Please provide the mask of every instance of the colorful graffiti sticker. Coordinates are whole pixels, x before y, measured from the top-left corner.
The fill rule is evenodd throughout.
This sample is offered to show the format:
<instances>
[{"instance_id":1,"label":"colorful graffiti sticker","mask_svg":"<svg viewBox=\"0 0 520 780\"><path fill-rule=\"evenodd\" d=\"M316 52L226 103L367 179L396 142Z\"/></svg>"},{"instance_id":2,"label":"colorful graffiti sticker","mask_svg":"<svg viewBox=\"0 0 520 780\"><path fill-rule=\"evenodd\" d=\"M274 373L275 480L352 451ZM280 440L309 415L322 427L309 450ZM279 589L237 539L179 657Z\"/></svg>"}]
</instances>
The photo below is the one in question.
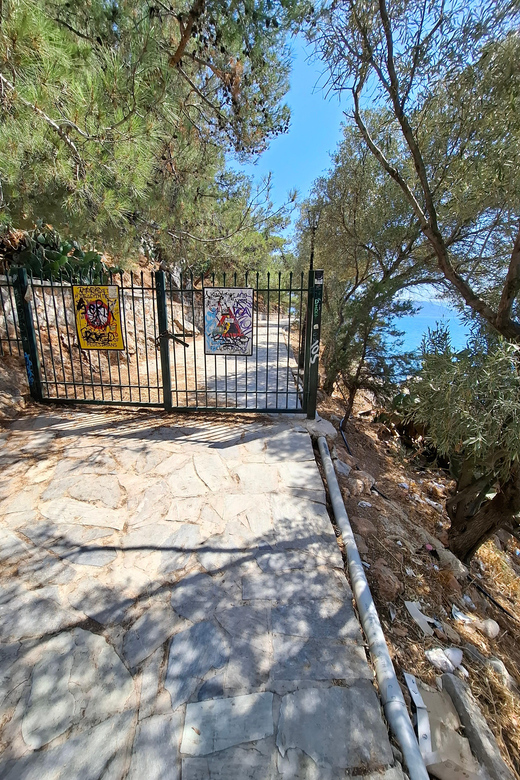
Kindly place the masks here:
<instances>
[{"instance_id":1,"label":"colorful graffiti sticker","mask_svg":"<svg viewBox=\"0 0 520 780\"><path fill-rule=\"evenodd\" d=\"M124 345L122 333L119 294L119 287L115 286L93 285L73 287L73 296L77 330L80 348L86 350L124 350Z\"/></svg>"},{"instance_id":2,"label":"colorful graffiti sticker","mask_svg":"<svg viewBox=\"0 0 520 780\"><path fill-rule=\"evenodd\" d=\"M205 354L211 355L251 356L253 351L253 290L249 288L204 288L204 318Z\"/></svg>"}]
</instances>

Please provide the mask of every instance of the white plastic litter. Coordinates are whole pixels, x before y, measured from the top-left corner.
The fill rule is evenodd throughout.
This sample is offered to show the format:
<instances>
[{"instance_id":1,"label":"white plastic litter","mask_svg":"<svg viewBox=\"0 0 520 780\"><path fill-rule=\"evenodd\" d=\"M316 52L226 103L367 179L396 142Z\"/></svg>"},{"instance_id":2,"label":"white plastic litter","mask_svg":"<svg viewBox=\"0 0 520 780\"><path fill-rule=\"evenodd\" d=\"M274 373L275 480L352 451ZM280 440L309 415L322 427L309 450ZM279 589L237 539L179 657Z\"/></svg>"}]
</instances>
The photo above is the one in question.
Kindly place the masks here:
<instances>
[{"instance_id":1,"label":"white plastic litter","mask_svg":"<svg viewBox=\"0 0 520 780\"><path fill-rule=\"evenodd\" d=\"M458 668L460 668L463 654L461 649L452 647L445 650L439 647L426 650L425 654L428 660L438 669L443 672L452 673ZM463 669L464 671L467 675L467 670Z\"/></svg>"},{"instance_id":2,"label":"white plastic litter","mask_svg":"<svg viewBox=\"0 0 520 780\"><path fill-rule=\"evenodd\" d=\"M434 648L424 652L428 660L439 670L446 673L451 673L454 671L454 667L441 648Z\"/></svg>"},{"instance_id":3,"label":"white plastic litter","mask_svg":"<svg viewBox=\"0 0 520 780\"><path fill-rule=\"evenodd\" d=\"M444 649L444 653L456 669L462 662L463 656L463 652L460 648L452 647Z\"/></svg>"},{"instance_id":4,"label":"white plastic litter","mask_svg":"<svg viewBox=\"0 0 520 780\"><path fill-rule=\"evenodd\" d=\"M452 616L457 620L473 626L483 633L486 637L493 639L497 637L500 631L499 623L489 618L484 620L481 620L474 616L469 615L461 611L454 605L452 605Z\"/></svg>"},{"instance_id":5,"label":"white plastic litter","mask_svg":"<svg viewBox=\"0 0 520 780\"><path fill-rule=\"evenodd\" d=\"M500 631L499 624L495 621L491 619L486 619L483 621L475 621L476 627L489 638L493 639L497 637Z\"/></svg>"},{"instance_id":6,"label":"white plastic litter","mask_svg":"<svg viewBox=\"0 0 520 780\"><path fill-rule=\"evenodd\" d=\"M425 635L433 636L434 632L428 623L434 623L434 619L427 616L419 609L419 602L404 601L405 605L410 615L419 626Z\"/></svg>"},{"instance_id":7,"label":"white plastic litter","mask_svg":"<svg viewBox=\"0 0 520 780\"><path fill-rule=\"evenodd\" d=\"M473 622L473 618L469 615L465 613L460 610L454 605L452 605L452 615L454 619L467 624Z\"/></svg>"}]
</instances>

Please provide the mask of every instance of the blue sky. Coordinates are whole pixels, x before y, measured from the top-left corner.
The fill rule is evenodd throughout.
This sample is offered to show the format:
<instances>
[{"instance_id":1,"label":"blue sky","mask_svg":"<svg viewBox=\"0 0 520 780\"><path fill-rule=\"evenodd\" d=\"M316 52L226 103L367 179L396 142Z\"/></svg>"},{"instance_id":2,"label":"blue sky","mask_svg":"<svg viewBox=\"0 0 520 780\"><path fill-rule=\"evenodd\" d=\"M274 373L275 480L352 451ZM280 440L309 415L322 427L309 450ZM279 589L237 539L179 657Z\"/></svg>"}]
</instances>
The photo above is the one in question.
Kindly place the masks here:
<instances>
[{"instance_id":1,"label":"blue sky","mask_svg":"<svg viewBox=\"0 0 520 780\"><path fill-rule=\"evenodd\" d=\"M290 79L291 87L285 99L291 110L291 125L288 133L273 139L269 149L261 155L257 162L244 165L230 161L233 168L253 177L258 183L272 171L272 200L275 208L281 206L287 199L289 191L296 189L300 200L307 195L315 179L330 167L330 154L336 147L341 135L341 125L344 110L348 107L345 101L342 105L335 96L326 97L324 89L323 64L307 61L310 51L299 36L293 43L293 65Z\"/></svg>"}]
</instances>

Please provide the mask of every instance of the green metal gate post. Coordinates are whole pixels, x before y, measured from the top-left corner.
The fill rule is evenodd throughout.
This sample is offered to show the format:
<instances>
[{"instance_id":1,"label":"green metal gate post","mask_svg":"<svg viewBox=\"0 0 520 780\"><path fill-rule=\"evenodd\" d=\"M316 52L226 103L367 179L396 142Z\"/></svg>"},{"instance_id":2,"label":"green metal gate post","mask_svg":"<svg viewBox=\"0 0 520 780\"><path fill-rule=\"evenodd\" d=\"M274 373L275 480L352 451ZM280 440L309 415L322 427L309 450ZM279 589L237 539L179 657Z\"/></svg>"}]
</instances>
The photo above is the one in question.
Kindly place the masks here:
<instances>
[{"instance_id":1,"label":"green metal gate post","mask_svg":"<svg viewBox=\"0 0 520 780\"><path fill-rule=\"evenodd\" d=\"M31 396L35 401L42 401L42 395L39 354L37 350L36 337L32 313L32 308L27 295L29 287L26 268L17 268L17 275L14 280L13 286L17 311L19 328L24 354L27 375Z\"/></svg>"},{"instance_id":2,"label":"green metal gate post","mask_svg":"<svg viewBox=\"0 0 520 780\"><path fill-rule=\"evenodd\" d=\"M162 383L163 387L163 400L165 411L172 411L171 373L170 364L170 351L168 333L167 308L166 295L166 279L164 271L155 271L155 278L157 309L160 348Z\"/></svg>"},{"instance_id":3,"label":"green metal gate post","mask_svg":"<svg viewBox=\"0 0 520 780\"><path fill-rule=\"evenodd\" d=\"M316 414L317 395L319 379L319 357L321 326L321 319L323 292L323 270L309 270L309 282L305 362L304 385L304 402L303 407L308 419L314 419Z\"/></svg>"},{"instance_id":4,"label":"green metal gate post","mask_svg":"<svg viewBox=\"0 0 520 780\"><path fill-rule=\"evenodd\" d=\"M307 305L303 327L303 367L304 371L303 380L302 405L302 411L307 414L309 391L310 357L311 319L313 308L314 285L313 280L313 270L311 269L308 276Z\"/></svg>"}]
</instances>

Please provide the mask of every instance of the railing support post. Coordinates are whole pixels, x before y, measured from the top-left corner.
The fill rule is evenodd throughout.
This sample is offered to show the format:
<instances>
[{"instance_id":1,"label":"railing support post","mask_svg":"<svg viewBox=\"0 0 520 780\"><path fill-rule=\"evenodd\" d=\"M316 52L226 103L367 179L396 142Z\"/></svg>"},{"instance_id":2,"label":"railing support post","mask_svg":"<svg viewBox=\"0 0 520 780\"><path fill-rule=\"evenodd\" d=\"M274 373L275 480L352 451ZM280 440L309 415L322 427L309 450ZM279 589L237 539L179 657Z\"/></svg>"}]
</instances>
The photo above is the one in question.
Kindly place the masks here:
<instances>
[{"instance_id":1,"label":"railing support post","mask_svg":"<svg viewBox=\"0 0 520 780\"><path fill-rule=\"evenodd\" d=\"M309 277L306 343L305 358L304 389L304 410L307 414L307 419L314 419L316 414L317 395L319 380L319 357L321 326L321 319L323 292L323 270L309 270Z\"/></svg>"},{"instance_id":2,"label":"railing support post","mask_svg":"<svg viewBox=\"0 0 520 780\"><path fill-rule=\"evenodd\" d=\"M164 271L155 271L155 278L156 297L157 307L161 365L161 369L163 392L163 403L166 411L172 411L171 375L170 362L170 350L168 334L167 308L166 295L166 277Z\"/></svg>"},{"instance_id":3,"label":"railing support post","mask_svg":"<svg viewBox=\"0 0 520 780\"><path fill-rule=\"evenodd\" d=\"M18 318L18 323L22 344L29 387L32 398L36 401L42 402L42 394L40 368L40 362L37 348L32 309L28 294L29 286L26 268L17 268L17 275L14 279L13 286Z\"/></svg>"}]
</instances>

